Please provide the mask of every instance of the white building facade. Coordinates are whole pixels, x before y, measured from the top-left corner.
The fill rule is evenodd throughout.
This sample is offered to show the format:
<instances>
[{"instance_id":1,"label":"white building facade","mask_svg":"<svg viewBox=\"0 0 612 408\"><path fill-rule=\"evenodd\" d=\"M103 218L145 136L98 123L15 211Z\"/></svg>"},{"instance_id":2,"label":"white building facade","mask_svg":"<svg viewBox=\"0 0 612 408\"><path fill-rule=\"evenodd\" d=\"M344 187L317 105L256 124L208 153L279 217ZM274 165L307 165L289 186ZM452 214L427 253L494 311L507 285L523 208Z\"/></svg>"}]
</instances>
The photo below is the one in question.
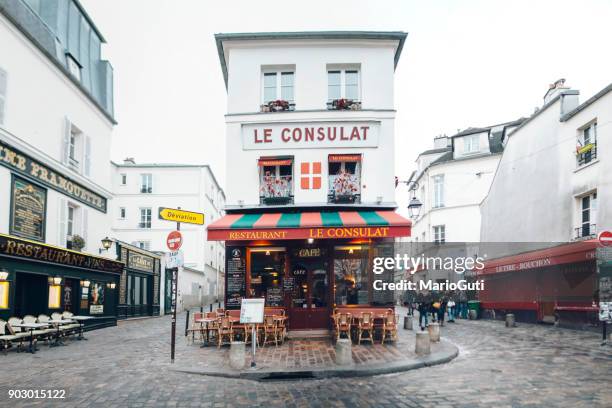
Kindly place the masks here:
<instances>
[{"instance_id":1,"label":"white building facade","mask_svg":"<svg viewBox=\"0 0 612 408\"><path fill-rule=\"evenodd\" d=\"M307 32L285 33L217 34L216 39L228 95L226 120L227 196L226 217L208 227L208 239L226 241L227 282L225 300L227 309L239 308L243 297L264 297L268 307L283 307L288 311L290 329L328 329L330 308L352 304L383 305L393 300L373 291L368 260L374 253L393 252L393 237L410 235L410 222L395 214L394 179L394 96L393 78L406 35L398 32Z\"/></svg>"},{"instance_id":2,"label":"white building facade","mask_svg":"<svg viewBox=\"0 0 612 408\"><path fill-rule=\"evenodd\" d=\"M101 240L108 235L111 182L108 166L112 131L115 123L113 116L113 72L109 62L101 59L100 49L105 40L78 1L0 1L0 232L3 242L0 254L0 269L9 270L7 282L0 282L9 305L0 305L0 316L46 313L69 310L79 314L92 312L107 317L115 314L114 296L107 290L108 296L92 296L93 292L118 283L119 266L108 259L98 257ZM2 258L2 254L22 258L18 272L15 265ZM53 276L62 284L47 286L47 278ZM89 269L74 269L75 265L89 265ZM92 285L82 290L84 280Z\"/></svg>"},{"instance_id":3,"label":"white building facade","mask_svg":"<svg viewBox=\"0 0 612 408\"><path fill-rule=\"evenodd\" d=\"M483 275L485 279L490 279L489 291L483 294L484 305L493 309L512 309L533 320L556 322L571 325L595 325L597 320L597 300L605 295L599 289L606 286L597 279L612 279L609 254L600 250L596 239L599 232L612 229L612 165L608 159L612 154L612 85L608 86L584 103L579 104L578 91L567 88L562 79L551 85L544 99L544 105L510 135L488 195L482 204L481 238L487 242L523 242L521 249L514 245L509 257L496 260ZM516 264L516 258L511 256L522 251L522 263ZM522 292L507 291L511 286Z\"/></svg>"},{"instance_id":4,"label":"white building facade","mask_svg":"<svg viewBox=\"0 0 612 408\"><path fill-rule=\"evenodd\" d=\"M110 212L112 219L112 236L138 248L159 253L168 253L166 239L169 233L176 230L176 223L159 219L159 207L178 208L205 214L205 225L198 225L182 223L180 231L183 237L182 251L184 255L184 267L179 270L178 304L180 309L187 309L211 302L219 298L223 293L225 258L224 242L206 242L205 229L207 225L222 217L225 204L225 194L208 165L158 164L138 164L132 159L127 159L121 164L112 163L112 187L114 198ZM160 297L162 302L161 310L168 312L170 306L169 301L170 275L166 276L164 266L162 262Z\"/></svg>"}]
</instances>

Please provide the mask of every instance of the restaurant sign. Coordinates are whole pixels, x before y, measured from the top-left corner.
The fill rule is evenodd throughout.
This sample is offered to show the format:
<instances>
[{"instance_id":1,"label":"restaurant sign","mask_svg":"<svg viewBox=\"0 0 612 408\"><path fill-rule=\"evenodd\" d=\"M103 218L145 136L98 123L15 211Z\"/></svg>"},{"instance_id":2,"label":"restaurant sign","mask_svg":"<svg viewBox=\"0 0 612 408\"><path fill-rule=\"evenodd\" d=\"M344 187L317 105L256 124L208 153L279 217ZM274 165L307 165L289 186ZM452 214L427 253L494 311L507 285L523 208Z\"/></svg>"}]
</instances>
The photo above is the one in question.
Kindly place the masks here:
<instances>
[{"instance_id":1,"label":"restaurant sign","mask_svg":"<svg viewBox=\"0 0 612 408\"><path fill-rule=\"evenodd\" d=\"M71 267L95 270L114 273L121 273L124 267L123 263L104 258L84 254L74 251L68 250L53 246L45 245L11 236L0 234L0 256L5 256L39 262L42 262Z\"/></svg>"},{"instance_id":2,"label":"restaurant sign","mask_svg":"<svg viewBox=\"0 0 612 408\"><path fill-rule=\"evenodd\" d=\"M139 270L154 273L154 268L155 262L153 257L148 256L138 253L130 251L128 256L128 260L127 264L128 268L135 269Z\"/></svg>"},{"instance_id":3,"label":"restaurant sign","mask_svg":"<svg viewBox=\"0 0 612 408\"><path fill-rule=\"evenodd\" d=\"M60 174L38 161L15 149L0 141L0 164L19 174L38 182L67 196L104 213L107 211L107 199L86 188L80 184Z\"/></svg>"},{"instance_id":4,"label":"restaurant sign","mask_svg":"<svg viewBox=\"0 0 612 408\"><path fill-rule=\"evenodd\" d=\"M47 194L47 190L21 178L14 176L12 180L11 195L12 193L10 219L10 234L29 239L44 242L45 238L46 202Z\"/></svg>"},{"instance_id":5,"label":"restaurant sign","mask_svg":"<svg viewBox=\"0 0 612 408\"><path fill-rule=\"evenodd\" d=\"M378 147L380 121L360 121L358 122L324 122L290 123L242 124L242 142L244 150L286 149L307 148L333 148Z\"/></svg>"},{"instance_id":6,"label":"restaurant sign","mask_svg":"<svg viewBox=\"0 0 612 408\"><path fill-rule=\"evenodd\" d=\"M378 227L330 227L308 228L296 228L254 229L208 229L208 240L223 240L227 241L238 240L282 240L305 239L336 239L359 238L381 238L410 236L411 226L383 226Z\"/></svg>"}]
</instances>

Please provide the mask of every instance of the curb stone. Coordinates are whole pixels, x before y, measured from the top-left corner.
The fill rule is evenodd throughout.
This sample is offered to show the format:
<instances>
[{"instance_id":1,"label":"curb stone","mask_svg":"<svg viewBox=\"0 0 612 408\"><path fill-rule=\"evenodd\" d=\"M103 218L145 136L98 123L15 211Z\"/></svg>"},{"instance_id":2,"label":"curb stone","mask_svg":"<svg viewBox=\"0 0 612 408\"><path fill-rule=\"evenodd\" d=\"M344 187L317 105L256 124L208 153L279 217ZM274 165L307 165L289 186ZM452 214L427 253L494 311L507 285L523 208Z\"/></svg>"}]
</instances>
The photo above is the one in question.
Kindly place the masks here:
<instances>
[{"instance_id":1,"label":"curb stone","mask_svg":"<svg viewBox=\"0 0 612 408\"><path fill-rule=\"evenodd\" d=\"M363 364L353 364L349 366L325 367L314 367L310 369L286 369L282 371L276 371L272 369L253 369L233 370L229 368L211 368L183 367L171 368L172 371L216 377L259 381L305 379L318 379L338 377L342 378L371 376L401 372L448 363L459 355L459 349L453 344L447 340L441 339L442 349L426 356L389 363L380 363L371 365Z\"/></svg>"}]
</instances>

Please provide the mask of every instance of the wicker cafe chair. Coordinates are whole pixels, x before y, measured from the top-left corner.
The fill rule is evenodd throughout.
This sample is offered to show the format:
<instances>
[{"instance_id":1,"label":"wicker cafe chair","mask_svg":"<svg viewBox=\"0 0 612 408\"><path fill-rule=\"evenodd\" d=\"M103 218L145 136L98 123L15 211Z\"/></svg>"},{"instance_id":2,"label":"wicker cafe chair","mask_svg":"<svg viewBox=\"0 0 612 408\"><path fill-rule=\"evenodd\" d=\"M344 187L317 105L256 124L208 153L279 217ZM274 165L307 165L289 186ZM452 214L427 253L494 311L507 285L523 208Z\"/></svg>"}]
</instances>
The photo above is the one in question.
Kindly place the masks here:
<instances>
[{"instance_id":1,"label":"wicker cafe chair","mask_svg":"<svg viewBox=\"0 0 612 408\"><path fill-rule=\"evenodd\" d=\"M199 333L200 340L202 340L202 336L203 328L202 323L197 322L195 321L202 318L203 314L204 313L196 312L191 315L190 324L186 331L187 340L188 344L191 337L191 343L195 342L195 333Z\"/></svg>"},{"instance_id":2,"label":"wicker cafe chair","mask_svg":"<svg viewBox=\"0 0 612 408\"><path fill-rule=\"evenodd\" d=\"M350 339L351 335L351 314L347 313L340 313L336 315L336 341L340 339L342 333L346 334L346 338Z\"/></svg>"},{"instance_id":3,"label":"wicker cafe chair","mask_svg":"<svg viewBox=\"0 0 612 408\"><path fill-rule=\"evenodd\" d=\"M61 328L62 329L74 334L78 333L81 329L81 325L73 320L71 321L74 322L66 325L62 325ZM59 319L70 320L74 316L73 312L65 311L60 315Z\"/></svg>"},{"instance_id":4,"label":"wicker cafe chair","mask_svg":"<svg viewBox=\"0 0 612 408\"><path fill-rule=\"evenodd\" d=\"M226 312L224 308L217 308L215 311L217 317L222 317L226 316Z\"/></svg>"},{"instance_id":5,"label":"wicker cafe chair","mask_svg":"<svg viewBox=\"0 0 612 408\"><path fill-rule=\"evenodd\" d=\"M277 329L277 334L279 341L280 339L280 341L282 345L287 336L287 332L286 319L278 319L277 321L276 319ZM283 312L281 315L276 315L276 317L281 316L285 317Z\"/></svg>"},{"instance_id":6,"label":"wicker cafe chair","mask_svg":"<svg viewBox=\"0 0 612 408\"><path fill-rule=\"evenodd\" d=\"M45 332L48 340L51 337L56 333L56 329L51 325L46 328L40 330ZM49 316L44 314L40 314L37 319L39 323L46 323L50 320Z\"/></svg>"},{"instance_id":7,"label":"wicker cafe chair","mask_svg":"<svg viewBox=\"0 0 612 408\"><path fill-rule=\"evenodd\" d=\"M269 343L273 341L276 346L278 346L278 336L277 325L275 320L273 316L267 315L269 316L264 316L264 322L262 327L263 329L263 340L262 347Z\"/></svg>"},{"instance_id":8,"label":"wicker cafe chair","mask_svg":"<svg viewBox=\"0 0 612 408\"><path fill-rule=\"evenodd\" d=\"M373 328L373 324L372 313L368 312L363 312L365 313L361 313L361 316L358 322L358 344L360 344L362 340L367 340L373 343L373 338L372 334ZM367 336L363 337L364 333L367 333Z\"/></svg>"},{"instance_id":9,"label":"wicker cafe chair","mask_svg":"<svg viewBox=\"0 0 612 408\"><path fill-rule=\"evenodd\" d=\"M2 352L6 355L6 350L10 347L12 347L13 342L19 342L19 351L22 346L23 338L9 332L8 335L6 332L8 324L5 320L0 319L0 347L2 348Z\"/></svg>"},{"instance_id":10,"label":"wicker cafe chair","mask_svg":"<svg viewBox=\"0 0 612 408\"><path fill-rule=\"evenodd\" d=\"M50 334L54 331L47 328L40 328L42 329L38 329L31 331L31 334L37 341L38 339L47 341L50 336ZM24 324L25 323L37 323L37 318L34 316L30 315L26 315L23 319Z\"/></svg>"},{"instance_id":11,"label":"wicker cafe chair","mask_svg":"<svg viewBox=\"0 0 612 408\"><path fill-rule=\"evenodd\" d=\"M397 341L397 334L398 336L397 326L398 316L393 313L388 313L385 317L383 324L382 333L382 337L381 344L385 344L384 343L387 338L388 334L393 342Z\"/></svg>"},{"instance_id":12,"label":"wicker cafe chair","mask_svg":"<svg viewBox=\"0 0 612 408\"><path fill-rule=\"evenodd\" d=\"M22 351L23 341L29 339L30 335L29 331L24 331L19 327L13 327L12 324L18 324L22 323L22 319L15 317L10 317L7 323L6 327L10 335L13 335L17 337L20 343L19 347L19 351Z\"/></svg>"},{"instance_id":13,"label":"wicker cafe chair","mask_svg":"<svg viewBox=\"0 0 612 408\"><path fill-rule=\"evenodd\" d=\"M232 324L228 317L222 317L218 323L217 332L218 348L220 348L223 342L224 337L229 340L223 344L230 344L233 338L233 329Z\"/></svg>"},{"instance_id":14,"label":"wicker cafe chair","mask_svg":"<svg viewBox=\"0 0 612 408\"><path fill-rule=\"evenodd\" d=\"M216 312L206 312L205 314L205 318L208 319L215 319L214 321L208 322L206 324L205 328L207 338L210 339L211 335L211 333L214 337L218 332L218 323L217 316Z\"/></svg>"}]
</instances>

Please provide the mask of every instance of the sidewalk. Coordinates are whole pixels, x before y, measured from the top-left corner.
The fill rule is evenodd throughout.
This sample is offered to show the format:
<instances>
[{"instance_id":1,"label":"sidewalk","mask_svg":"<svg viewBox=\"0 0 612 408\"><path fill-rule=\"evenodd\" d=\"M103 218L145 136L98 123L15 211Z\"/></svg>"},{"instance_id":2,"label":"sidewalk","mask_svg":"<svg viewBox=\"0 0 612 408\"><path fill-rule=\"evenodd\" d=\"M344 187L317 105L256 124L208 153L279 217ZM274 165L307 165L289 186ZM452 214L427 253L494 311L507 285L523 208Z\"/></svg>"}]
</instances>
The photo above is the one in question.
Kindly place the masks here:
<instances>
[{"instance_id":1,"label":"sidewalk","mask_svg":"<svg viewBox=\"0 0 612 408\"><path fill-rule=\"evenodd\" d=\"M172 369L182 372L230 378L240 378L257 380L299 378L355 377L392 373L445 363L458 356L458 349L454 344L444 339L438 343L431 343L431 355L420 357L415 354L415 330L403 330L403 318L406 314L406 309L398 307L397 312L400 317L397 342L386 342L382 346L379 339L375 344L363 343L359 345L353 344L352 349L353 364L341 367L335 363L335 349L331 339L304 339L286 340L283 345L258 347L256 353L256 368L250 368L251 357L250 346L248 344L244 370L233 370L229 365L229 346L223 346L219 350L216 344L202 348L201 342L196 340L195 344L188 344L184 335L177 342L177 359ZM418 321L415 320L413 327L419 330Z\"/></svg>"}]
</instances>

